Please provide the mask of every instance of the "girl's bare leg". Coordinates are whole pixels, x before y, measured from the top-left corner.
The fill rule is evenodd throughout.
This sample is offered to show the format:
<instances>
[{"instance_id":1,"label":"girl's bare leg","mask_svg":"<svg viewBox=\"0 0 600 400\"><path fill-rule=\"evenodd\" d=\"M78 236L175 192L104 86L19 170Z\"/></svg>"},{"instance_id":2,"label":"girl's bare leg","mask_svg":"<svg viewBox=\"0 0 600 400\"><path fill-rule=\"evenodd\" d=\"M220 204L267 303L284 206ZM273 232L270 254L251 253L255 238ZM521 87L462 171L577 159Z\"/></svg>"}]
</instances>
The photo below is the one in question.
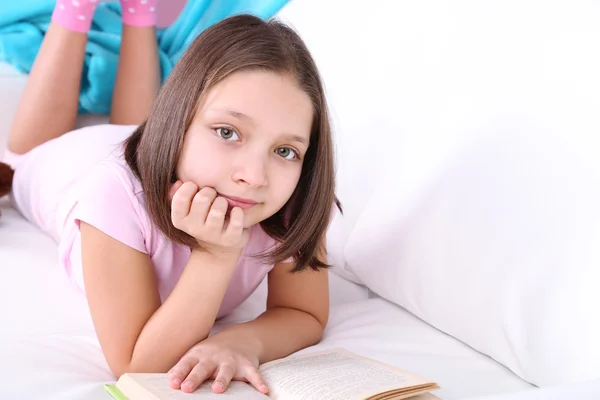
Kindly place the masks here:
<instances>
[{"instance_id":1,"label":"girl's bare leg","mask_svg":"<svg viewBox=\"0 0 600 400\"><path fill-rule=\"evenodd\" d=\"M145 121L149 113L152 104L160 86L160 68L155 27L139 27L123 24L122 39L116 81L112 99L110 118L110 123L124 125L138 125Z\"/></svg>"},{"instance_id":2,"label":"girl's bare leg","mask_svg":"<svg viewBox=\"0 0 600 400\"><path fill-rule=\"evenodd\" d=\"M23 154L39 145L74 129L77 115L80 86L87 37L86 33L74 32L52 22L46 33L30 73L23 93L19 102L9 135L8 149L17 154Z\"/></svg>"}]
</instances>

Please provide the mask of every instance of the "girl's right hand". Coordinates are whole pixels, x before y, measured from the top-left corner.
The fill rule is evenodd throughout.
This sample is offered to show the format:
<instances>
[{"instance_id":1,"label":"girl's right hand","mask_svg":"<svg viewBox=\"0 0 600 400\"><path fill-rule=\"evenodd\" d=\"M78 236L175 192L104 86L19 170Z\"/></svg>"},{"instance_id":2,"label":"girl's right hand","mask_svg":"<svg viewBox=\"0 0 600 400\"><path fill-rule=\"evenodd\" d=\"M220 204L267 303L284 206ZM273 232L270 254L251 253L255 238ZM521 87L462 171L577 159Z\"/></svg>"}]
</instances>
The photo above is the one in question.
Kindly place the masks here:
<instances>
[{"instance_id":1,"label":"girl's right hand","mask_svg":"<svg viewBox=\"0 0 600 400\"><path fill-rule=\"evenodd\" d=\"M244 213L240 207L234 207L229 214L230 218L226 219L228 203L225 198L217 196L217 192L213 188L205 187L200 190L198 186L191 182L182 183L178 181L172 186L170 194L171 198L171 217L173 225L196 239L203 249L215 255L230 254L238 254L248 241L249 237L248 229L243 228Z\"/></svg>"}]
</instances>

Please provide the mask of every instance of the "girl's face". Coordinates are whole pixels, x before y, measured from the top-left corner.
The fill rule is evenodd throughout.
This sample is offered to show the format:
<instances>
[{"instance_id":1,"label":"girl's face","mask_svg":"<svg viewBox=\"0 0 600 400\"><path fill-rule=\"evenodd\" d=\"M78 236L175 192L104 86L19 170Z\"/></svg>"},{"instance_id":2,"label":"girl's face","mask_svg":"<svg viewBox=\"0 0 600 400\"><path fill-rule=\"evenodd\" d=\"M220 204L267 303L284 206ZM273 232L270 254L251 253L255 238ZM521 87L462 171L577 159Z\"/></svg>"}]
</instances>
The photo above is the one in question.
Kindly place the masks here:
<instances>
[{"instance_id":1,"label":"girl's face","mask_svg":"<svg viewBox=\"0 0 600 400\"><path fill-rule=\"evenodd\" d=\"M227 199L231 207L238 206L244 210L244 226L249 227L266 219L281 209L291 196L298 182L301 172L303 160L308 148L313 114L312 103L307 94L298 88L291 77L264 71L243 71L234 73L213 87L204 98L185 137L183 148L177 167L177 178L183 182L192 181L201 188L213 187L219 195Z\"/></svg>"}]
</instances>

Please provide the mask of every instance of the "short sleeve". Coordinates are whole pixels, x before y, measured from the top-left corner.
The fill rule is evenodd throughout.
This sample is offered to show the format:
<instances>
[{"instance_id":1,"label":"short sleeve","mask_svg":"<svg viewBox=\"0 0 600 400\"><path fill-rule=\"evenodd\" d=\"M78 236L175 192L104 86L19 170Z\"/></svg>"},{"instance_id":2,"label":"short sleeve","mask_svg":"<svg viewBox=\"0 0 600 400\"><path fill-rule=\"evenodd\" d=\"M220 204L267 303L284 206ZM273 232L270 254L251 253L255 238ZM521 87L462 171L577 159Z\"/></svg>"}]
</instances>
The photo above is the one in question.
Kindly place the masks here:
<instances>
[{"instance_id":1,"label":"short sleeve","mask_svg":"<svg viewBox=\"0 0 600 400\"><path fill-rule=\"evenodd\" d=\"M138 200L135 187L130 176L121 168L107 164L100 164L90 171L79 184L78 191L78 200L73 211L73 217L78 226L81 220L120 242L138 251L148 254L145 243L143 216L143 207Z\"/></svg>"}]
</instances>

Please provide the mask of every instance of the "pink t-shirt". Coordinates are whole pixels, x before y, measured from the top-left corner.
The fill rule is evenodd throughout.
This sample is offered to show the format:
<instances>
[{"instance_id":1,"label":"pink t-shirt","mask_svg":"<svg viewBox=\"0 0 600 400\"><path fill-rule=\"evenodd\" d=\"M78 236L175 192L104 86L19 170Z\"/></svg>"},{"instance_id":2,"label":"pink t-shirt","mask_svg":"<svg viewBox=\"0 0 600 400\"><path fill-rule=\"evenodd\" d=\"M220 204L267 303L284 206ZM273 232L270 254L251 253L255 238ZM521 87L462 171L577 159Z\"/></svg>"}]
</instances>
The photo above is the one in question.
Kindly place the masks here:
<instances>
[{"instance_id":1,"label":"pink t-shirt","mask_svg":"<svg viewBox=\"0 0 600 400\"><path fill-rule=\"evenodd\" d=\"M190 256L190 250L167 239L153 224L144 206L144 195L140 182L133 174L121 156L113 156L95 166L80 179L71 190L71 195L75 200L66 217L59 246L59 257L73 281L80 289L84 291L81 256L81 240L77 222L83 221L95 227L111 237L132 248L149 255L153 263L158 282L160 297L164 301L174 287ZM258 224L250 228L250 238L239 259L220 308L218 318L224 316L244 301L256 288L273 267L252 256L262 253L276 245L276 241L268 236Z\"/></svg>"}]
</instances>

